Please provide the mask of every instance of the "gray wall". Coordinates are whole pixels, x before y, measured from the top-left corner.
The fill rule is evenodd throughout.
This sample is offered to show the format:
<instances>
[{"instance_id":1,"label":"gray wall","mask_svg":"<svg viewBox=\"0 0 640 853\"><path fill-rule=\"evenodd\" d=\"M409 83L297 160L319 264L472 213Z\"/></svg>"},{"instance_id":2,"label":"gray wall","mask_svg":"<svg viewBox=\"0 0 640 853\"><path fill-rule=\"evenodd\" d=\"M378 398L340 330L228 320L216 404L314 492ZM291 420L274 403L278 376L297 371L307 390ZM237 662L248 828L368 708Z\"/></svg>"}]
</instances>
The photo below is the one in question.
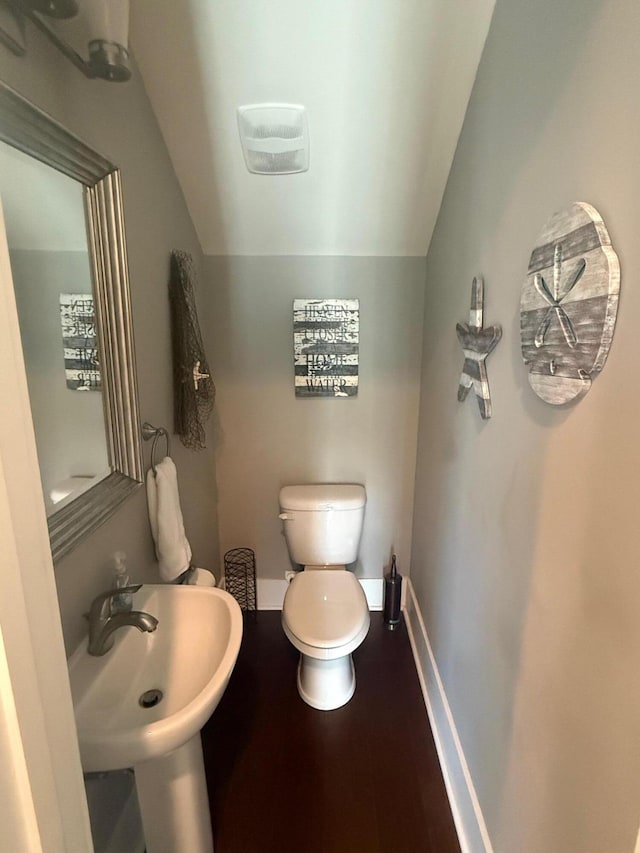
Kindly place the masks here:
<instances>
[{"instance_id":1,"label":"gray wall","mask_svg":"<svg viewBox=\"0 0 640 853\"><path fill-rule=\"evenodd\" d=\"M126 232L128 243L141 417L157 424L172 427L172 393L167 288L169 253L172 248L182 248L192 253L199 268L202 259L199 243L138 73L126 85L87 80L32 27L28 28L28 57L21 59L0 48L0 77L120 167L122 172ZM148 524L145 492L142 487L111 519L56 566L56 578L66 644L69 651L75 646L85 629L82 617L94 595L112 583L111 554L120 548L128 553L131 578L150 581L158 578ZM178 469L186 528L197 564L216 568L218 552L214 460L212 451L195 454L182 448L177 439L173 443L173 453Z\"/></svg>"},{"instance_id":2,"label":"gray wall","mask_svg":"<svg viewBox=\"0 0 640 853\"><path fill-rule=\"evenodd\" d=\"M632 853L640 816L640 619L639 457L637 436L640 413L637 366L640 312L638 214L640 130L640 12L636 0L568 0L564 3L499 0L428 258L419 443L411 573L462 743L496 853ZM548 215L575 200L589 201L602 213L622 262L622 290L618 322L609 360L586 399L560 409L542 403L529 388L519 349L518 306L530 252ZM483 424L473 400L458 405L456 391L462 359L453 327L468 315L471 278L484 273L486 285L485 322L502 322L504 338L488 361L495 416Z\"/></svg>"},{"instance_id":3,"label":"gray wall","mask_svg":"<svg viewBox=\"0 0 640 853\"><path fill-rule=\"evenodd\" d=\"M216 440L221 550L245 545L255 549L259 577L281 579L290 565L278 515L278 491L283 484L314 482L356 482L365 484L368 499L360 557L356 570L361 577L380 577L394 547L402 568L408 564L415 457L424 284L424 258L315 257L309 256L231 257L206 257L206 324L211 331L213 368L217 387ZM296 399L294 395L292 305L294 297L351 297L360 299L360 375L358 396L350 399Z\"/></svg>"},{"instance_id":4,"label":"gray wall","mask_svg":"<svg viewBox=\"0 0 640 853\"><path fill-rule=\"evenodd\" d=\"M52 487L71 476L94 476L108 471L108 464L102 395L99 391L80 392L67 388L60 318L60 293L92 293L88 252L10 250L12 275L20 323L20 330L29 389L29 395L34 425L40 470L48 511L54 508L48 496Z\"/></svg>"}]
</instances>

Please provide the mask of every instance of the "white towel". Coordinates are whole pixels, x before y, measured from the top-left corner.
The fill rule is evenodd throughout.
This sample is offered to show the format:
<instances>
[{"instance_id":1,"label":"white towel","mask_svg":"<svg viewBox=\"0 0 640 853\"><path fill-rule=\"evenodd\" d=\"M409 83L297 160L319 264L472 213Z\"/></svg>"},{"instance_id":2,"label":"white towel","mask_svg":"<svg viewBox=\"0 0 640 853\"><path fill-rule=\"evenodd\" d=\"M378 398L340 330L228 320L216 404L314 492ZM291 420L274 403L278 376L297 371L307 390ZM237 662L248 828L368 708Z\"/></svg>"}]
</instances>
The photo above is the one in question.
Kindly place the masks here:
<instances>
[{"instance_id":1,"label":"white towel","mask_svg":"<svg viewBox=\"0 0 640 853\"><path fill-rule=\"evenodd\" d=\"M207 587L216 587L216 580L212 572L206 569L194 567L187 577L186 583L189 585L193 585Z\"/></svg>"},{"instance_id":2,"label":"white towel","mask_svg":"<svg viewBox=\"0 0 640 853\"><path fill-rule=\"evenodd\" d=\"M171 582L189 567L192 554L190 546L185 534L182 512L180 506L176 467L170 457L165 457L156 467L156 475L152 470L148 470L146 483L150 523L162 580L166 582Z\"/></svg>"}]
</instances>

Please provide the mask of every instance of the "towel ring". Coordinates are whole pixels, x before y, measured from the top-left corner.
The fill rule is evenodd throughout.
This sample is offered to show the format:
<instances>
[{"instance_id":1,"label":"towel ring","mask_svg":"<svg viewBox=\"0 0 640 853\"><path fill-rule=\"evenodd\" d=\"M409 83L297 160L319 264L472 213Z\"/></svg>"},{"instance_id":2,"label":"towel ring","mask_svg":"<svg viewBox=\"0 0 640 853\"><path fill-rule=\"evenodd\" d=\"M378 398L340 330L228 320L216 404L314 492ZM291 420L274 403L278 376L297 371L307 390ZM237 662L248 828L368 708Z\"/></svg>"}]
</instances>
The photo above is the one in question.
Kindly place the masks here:
<instances>
[{"instance_id":1,"label":"towel ring","mask_svg":"<svg viewBox=\"0 0 640 853\"><path fill-rule=\"evenodd\" d=\"M153 440L151 451L151 467L154 474L156 473L156 456L157 444L160 438L164 436L166 443L166 456L170 456L170 440L169 435L166 429L162 427L156 427L148 422L144 422L141 429L142 436L145 441Z\"/></svg>"}]
</instances>

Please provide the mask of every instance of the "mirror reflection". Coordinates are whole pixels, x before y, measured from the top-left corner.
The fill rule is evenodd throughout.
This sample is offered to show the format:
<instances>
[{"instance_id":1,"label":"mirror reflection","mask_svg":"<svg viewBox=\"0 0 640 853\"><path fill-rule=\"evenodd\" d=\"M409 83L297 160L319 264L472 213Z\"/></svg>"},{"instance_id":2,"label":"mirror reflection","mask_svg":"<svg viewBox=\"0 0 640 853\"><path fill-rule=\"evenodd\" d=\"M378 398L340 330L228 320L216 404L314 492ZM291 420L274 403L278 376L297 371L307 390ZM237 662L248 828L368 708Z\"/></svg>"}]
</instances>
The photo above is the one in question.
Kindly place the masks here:
<instances>
[{"instance_id":1,"label":"mirror reflection","mask_svg":"<svg viewBox=\"0 0 640 853\"><path fill-rule=\"evenodd\" d=\"M4 210L9 250L45 504L49 517L110 473L104 418L100 370L82 184L0 141L0 196Z\"/></svg>"}]
</instances>

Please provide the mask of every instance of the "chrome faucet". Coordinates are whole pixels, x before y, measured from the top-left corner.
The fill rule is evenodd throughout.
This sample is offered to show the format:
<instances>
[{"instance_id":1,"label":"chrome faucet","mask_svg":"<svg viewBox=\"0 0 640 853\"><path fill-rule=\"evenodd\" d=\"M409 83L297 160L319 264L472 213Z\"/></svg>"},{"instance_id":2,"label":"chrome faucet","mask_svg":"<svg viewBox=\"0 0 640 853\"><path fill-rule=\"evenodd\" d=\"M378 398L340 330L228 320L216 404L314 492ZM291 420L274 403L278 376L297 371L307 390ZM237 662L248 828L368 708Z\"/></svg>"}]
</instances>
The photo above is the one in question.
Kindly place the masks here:
<instances>
[{"instance_id":1,"label":"chrome faucet","mask_svg":"<svg viewBox=\"0 0 640 853\"><path fill-rule=\"evenodd\" d=\"M88 654L95 656L103 655L112 648L114 641L113 633L118 629L125 626L135 626L142 632L152 632L156 630L159 620L144 611L127 611L111 614L111 601L114 596L129 593L133 594L141 588L142 584L136 584L112 589L98 595L93 601L88 615L89 631Z\"/></svg>"}]
</instances>

